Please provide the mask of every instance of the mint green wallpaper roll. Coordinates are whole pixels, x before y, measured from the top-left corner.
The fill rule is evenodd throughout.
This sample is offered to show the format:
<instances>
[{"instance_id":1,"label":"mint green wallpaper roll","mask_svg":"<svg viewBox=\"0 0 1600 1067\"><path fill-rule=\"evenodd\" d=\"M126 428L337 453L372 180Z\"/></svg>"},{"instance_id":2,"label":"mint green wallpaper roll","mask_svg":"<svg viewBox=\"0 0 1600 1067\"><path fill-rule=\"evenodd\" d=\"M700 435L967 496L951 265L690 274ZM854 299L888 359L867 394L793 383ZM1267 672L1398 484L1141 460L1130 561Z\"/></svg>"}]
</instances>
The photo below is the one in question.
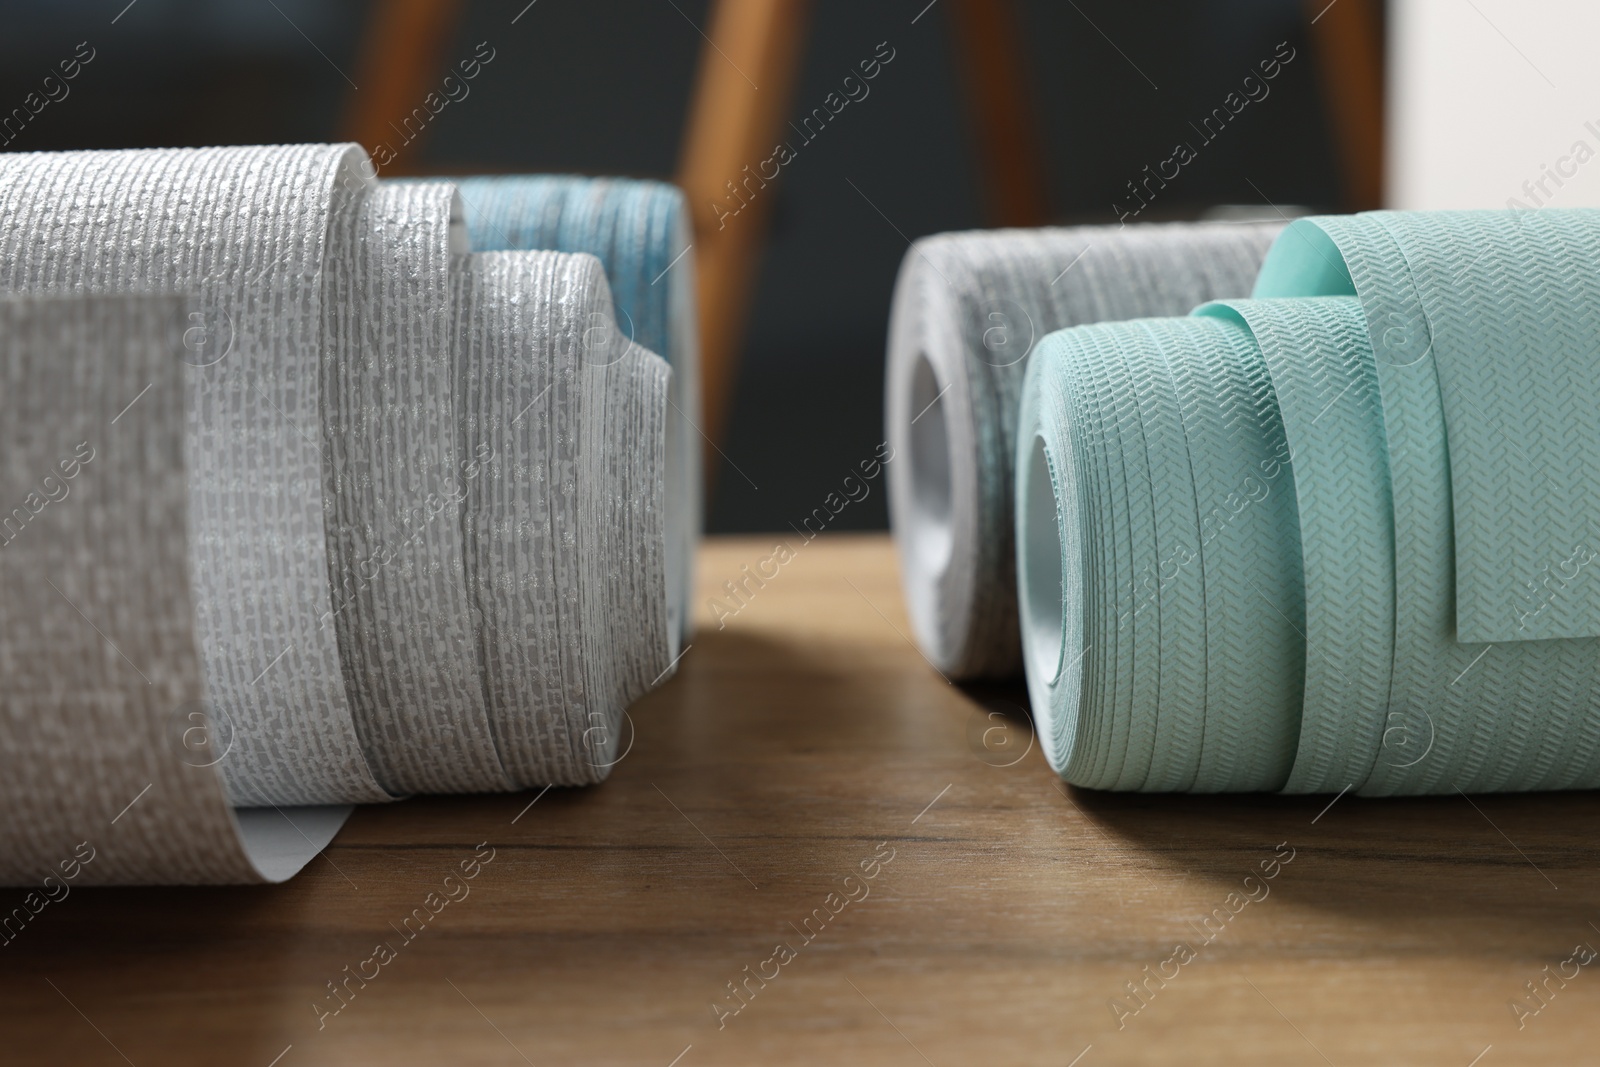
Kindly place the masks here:
<instances>
[{"instance_id":1,"label":"mint green wallpaper roll","mask_svg":"<svg viewBox=\"0 0 1600 1067\"><path fill-rule=\"evenodd\" d=\"M1244 325L1212 316L1084 326L1055 333L1042 342L1024 385L1017 466L1019 588L1026 673L1045 753L1068 781L1099 788L1214 791L1280 789L1291 771L1304 673L1303 604L1297 519L1283 431L1261 353Z\"/></svg>"},{"instance_id":2,"label":"mint green wallpaper roll","mask_svg":"<svg viewBox=\"0 0 1600 1067\"><path fill-rule=\"evenodd\" d=\"M1547 553L1554 567L1583 546L1550 537L1542 547L1498 550L1484 561L1483 545L1533 544L1540 530L1570 529L1573 508L1600 518L1567 463L1528 463L1560 451L1540 441L1564 438L1581 455L1595 422L1564 403L1557 377L1573 395L1585 395L1577 379L1595 377L1597 358L1573 324L1594 313L1596 299L1568 274L1586 270L1600 244L1600 211L1553 211L1532 214L1508 212L1390 213L1303 220L1286 230L1266 260L1255 291L1256 297L1348 294L1360 300L1373 352L1392 487L1395 591L1395 653L1389 700L1376 757L1361 788L1373 794L1593 786L1600 778L1594 734L1600 723L1600 644L1592 639L1529 640L1581 618L1581 587L1565 588L1536 620L1487 610L1479 591L1506 588L1528 553ZM1515 503L1509 511L1487 499L1479 483L1497 481ZM1481 640L1485 632L1514 635L1492 642Z\"/></svg>"},{"instance_id":3,"label":"mint green wallpaper roll","mask_svg":"<svg viewBox=\"0 0 1600 1067\"><path fill-rule=\"evenodd\" d=\"M1387 715L1394 646L1394 557L1387 459L1375 368L1359 303L1350 296L1309 299L1231 302L1206 306L1201 313L1230 319L1249 327L1269 369L1286 436L1297 511L1305 602L1305 676L1297 757L1286 788L1295 792L1337 789L1363 780L1377 755Z\"/></svg>"},{"instance_id":4,"label":"mint green wallpaper roll","mask_svg":"<svg viewBox=\"0 0 1600 1067\"><path fill-rule=\"evenodd\" d=\"M1397 794L1590 787L1600 783L1600 599L1591 592L1600 500L1586 475L1600 458L1600 331L1600 211L1370 214L1300 220L1282 234L1265 260L1253 299L1206 305L1194 317L1071 328L1044 339L1024 385L1017 460L1019 590L1028 680L1047 757L1069 782L1100 788L1201 791L1238 789Z\"/></svg>"}]
</instances>

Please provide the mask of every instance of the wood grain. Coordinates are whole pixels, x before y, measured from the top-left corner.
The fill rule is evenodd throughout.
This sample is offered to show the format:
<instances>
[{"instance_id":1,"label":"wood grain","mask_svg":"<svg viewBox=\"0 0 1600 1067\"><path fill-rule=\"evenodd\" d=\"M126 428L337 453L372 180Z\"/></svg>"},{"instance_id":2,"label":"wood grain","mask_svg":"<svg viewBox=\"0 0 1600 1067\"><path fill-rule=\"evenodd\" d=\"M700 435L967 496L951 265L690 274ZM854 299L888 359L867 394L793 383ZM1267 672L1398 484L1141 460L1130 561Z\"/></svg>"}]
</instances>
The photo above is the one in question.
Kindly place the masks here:
<instances>
[{"instance_id":1,"label":"wood grain","mask_svg":"<svg viewBox=\"0 0 1600 1067\"><path fill-rule=\"evenodd\" d=\"M591 790L415 800L359 811L326 854L286 886L244 889L81 889L46 910L0 953L0 1046L7 1061L98 1064L408 1064L991 1064L1258 1063L1498 1065L1592 1061L1600 965L1546 985L1543 1009L1519 1022L1508 1005L1583 942L1600 945L1596 796L1585 794L1420 799L1116 796L1063 789L1049 772L1001 690L967 692L943 682L912 649L886 539L825 536L806 546L717 630L710 609L677 677L633 709L634 743L607 783ZM487 840L494 859L408 943L394 928ZM713 540L701 556L704 599L770 554L771 541ZM382 939L400 948L320 1031L315 1004ZM711 1007L783 942L798 949L721 1029ZM1144 981L1145 1004L1119 1028L1108 1003ZM1169 980L1150 979L1181 941L1195 953ZM1294 857L1263 882L1260 867L1283 841ZM819 908L827 919L807 942L795 929ZM861 860L893 851L866 881ZM1230 908L1230 892L1264 897Z\"/></svg>"}]
</instances>

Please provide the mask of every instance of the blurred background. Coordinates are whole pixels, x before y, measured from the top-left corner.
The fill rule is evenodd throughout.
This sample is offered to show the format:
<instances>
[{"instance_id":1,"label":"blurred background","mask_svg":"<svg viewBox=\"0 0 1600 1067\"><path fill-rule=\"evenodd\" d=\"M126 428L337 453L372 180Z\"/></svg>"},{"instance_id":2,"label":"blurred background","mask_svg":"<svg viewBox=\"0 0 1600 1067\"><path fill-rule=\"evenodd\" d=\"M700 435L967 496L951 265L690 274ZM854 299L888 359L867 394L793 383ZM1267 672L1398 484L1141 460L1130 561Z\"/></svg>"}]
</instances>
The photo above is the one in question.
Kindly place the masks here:
<instances>
[{"instance_id":1,"label":"blurred background","mask_svg":"<svg viewBox=\"0 0 1600 1067\"><path fill-rule=\"evenodd\" d=\"M702 303L712 397L706 419L713 483L707 527L714 532L788 530L882 440L882 364L892 284L910 239L941 231L997 225L1107 223L1139 207L1139 220L1193 218L1221 204L1263 214L1377 206L1381 141L1382 5L1363 0L923 0L533 0L85 0L0 2L0 138L6 151L359 139L376 154L382 175L569 172L683 180L697 217L696 254L710 292ZM737 207L723 184L759 167L779 138L796 147L778 176L720 229L712 197ZM1133 189L1182 142L1198 150L1142 209ZM405 120L463 59L479 65L422 124ZM841 513L834 529L886 527L883 492ZM1255 92L1221 130L1206 117ZM65 59L81 64L71 81L43 84ZM1276 78L1259 81L1262 61L1282 59ZM826 126L800 124L818 108L828 108ZM873 79L861 80L862 61L882 61Z\"/></svg>"}]
</instances>

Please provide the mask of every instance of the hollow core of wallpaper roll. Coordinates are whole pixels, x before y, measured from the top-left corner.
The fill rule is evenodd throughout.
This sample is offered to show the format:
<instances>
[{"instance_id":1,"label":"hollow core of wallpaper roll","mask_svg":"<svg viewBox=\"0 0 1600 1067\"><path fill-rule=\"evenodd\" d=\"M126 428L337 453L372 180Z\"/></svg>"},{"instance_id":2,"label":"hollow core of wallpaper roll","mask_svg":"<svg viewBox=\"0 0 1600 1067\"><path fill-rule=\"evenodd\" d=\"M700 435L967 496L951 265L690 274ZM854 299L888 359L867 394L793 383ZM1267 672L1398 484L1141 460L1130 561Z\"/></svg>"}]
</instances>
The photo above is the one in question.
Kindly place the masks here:
<instances>
[{"instance_id":1,"label":"hollow core of wallpaper roll","mask_svg":"<svg viewBox=\"0 0 1600 1067\"><path fill-rule=\"evenodd\" d=\"M1206 300L1246 294L1277 224L1202 224L993 231L940 235L915 241L902 263L893 301L886 375L886 425L896 462L889 466L890 512L914 633L923 652L938 669L951 677L1016 676L1022 668L1016 617L1012 517L1013 457L1022 380L1038 341L1054 330L1078 324L1155 315L1181 315Z\"/></svg>"}]
</instances>

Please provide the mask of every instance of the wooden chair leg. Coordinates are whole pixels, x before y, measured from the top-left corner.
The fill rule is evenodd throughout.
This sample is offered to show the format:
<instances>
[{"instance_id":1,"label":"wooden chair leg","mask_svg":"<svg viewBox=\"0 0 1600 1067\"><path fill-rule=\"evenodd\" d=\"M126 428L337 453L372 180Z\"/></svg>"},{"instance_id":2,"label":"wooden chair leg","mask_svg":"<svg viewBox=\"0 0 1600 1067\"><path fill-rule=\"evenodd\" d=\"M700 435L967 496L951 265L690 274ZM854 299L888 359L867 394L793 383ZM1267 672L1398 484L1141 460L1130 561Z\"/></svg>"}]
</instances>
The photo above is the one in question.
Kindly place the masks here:
<instances>
[{"instance_id":1,"label":"wooden chair leg","mask_svg":"<svg viewBox=\"0 0 1600 1067\"><path fill-rule=\"evenodd\" d=\"M1050 221L1048 186L1021 46L1022 38L1012 0L950 0L947 9L957 63L967 87L969 123L977 153L977 174L987 222L990 226L1009 227L1041 226Z\"/></svg>"},{"instance_id":2,"label":"wooden chair leg","mask_svg":"<svg viewBox=\"0 0 1600 1067\"><path fill-rule=\"evenodd\" d=\"M406 120L420 109L427 114L424 100L430 92L438 92L445 62L443 51L453 40L461 8L460 0L373 0L355 72L357 87L348 96L340 136L358 143L372 153L381 173L392 175L404 173L418 143L425 136L430 123Z\"/></svg>"},{"instance_id":3,"label":"wooden chair leg","mask_svg":"<svg viewBox=\"0 0 1600 1067\"><path fill-rule=\"evenodd\" d=\"M722 439L737 368L739 348L773 199L773 167L761 165L771 158L787 121L806 28L807 0L716 0L706 33L680 161L678 181L685 192L692 216L698 288L702 378L702 430L714 444ZM713 450L707 460L708 485L715 468Z\"/></svg>"},{"instance_id":4,"label":"wooden chair leg","mask_svg":"<svg viewBox=\"0 0 1600 1067\"><path fill-rule=\"evenodd\" d=\"M1306 12L1329 117L1332 123L1342 174L1346 209L1354 211L1378 208L1382 205L1384 173L1384 84L1381 28L1375 0L1307 0Z\"/></svg>"}]
</instances>

